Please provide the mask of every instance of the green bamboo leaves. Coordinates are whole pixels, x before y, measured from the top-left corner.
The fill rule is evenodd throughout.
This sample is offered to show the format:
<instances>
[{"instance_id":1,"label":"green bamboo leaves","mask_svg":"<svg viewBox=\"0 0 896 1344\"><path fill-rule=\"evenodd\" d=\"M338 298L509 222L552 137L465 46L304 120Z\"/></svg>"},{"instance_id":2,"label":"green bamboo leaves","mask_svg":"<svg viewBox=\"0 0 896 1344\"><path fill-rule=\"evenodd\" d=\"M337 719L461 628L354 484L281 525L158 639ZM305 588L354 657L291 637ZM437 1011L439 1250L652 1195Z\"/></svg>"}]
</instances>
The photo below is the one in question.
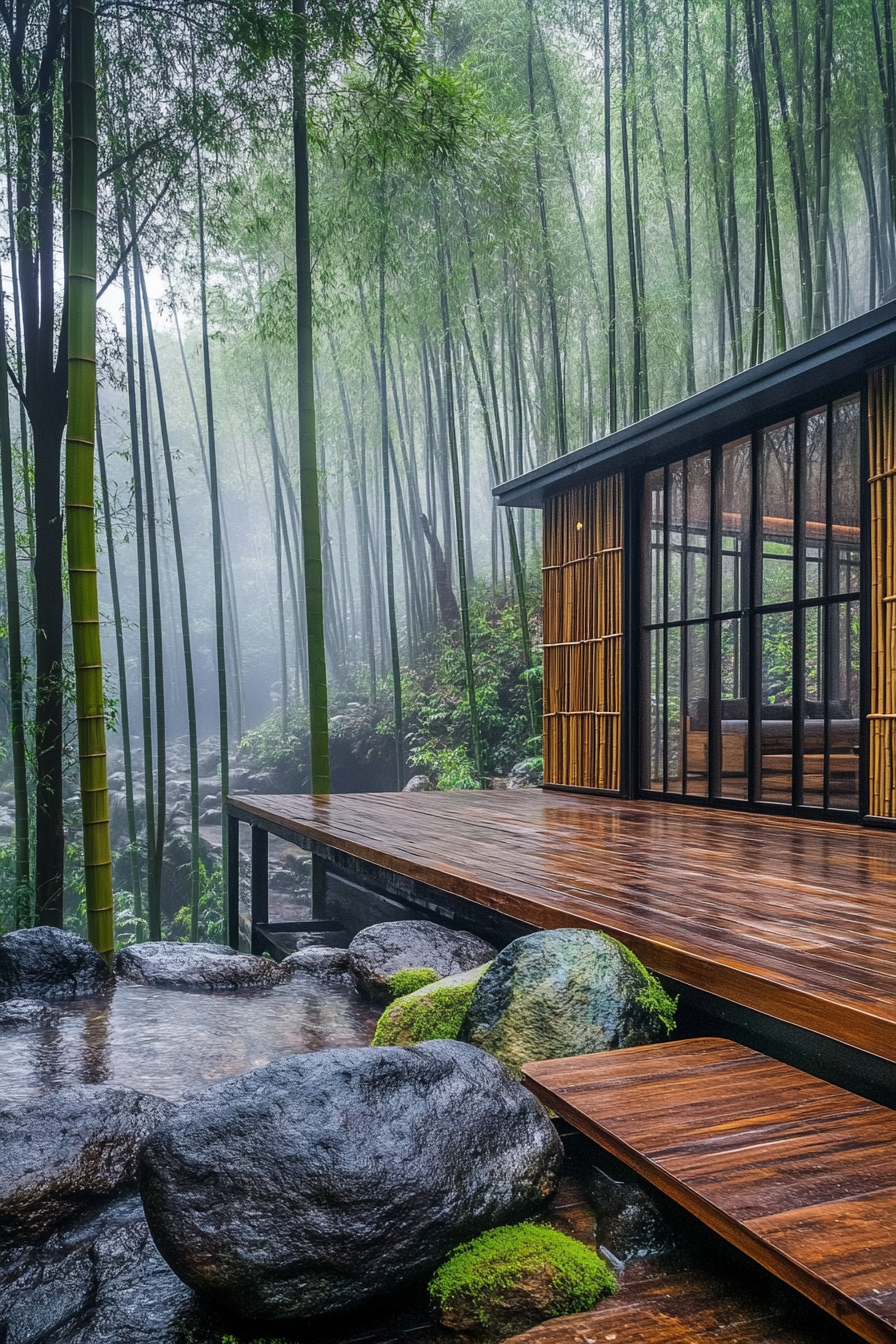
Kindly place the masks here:
<instances>
[{"instance_id":1,"label":"green bamboo leaves","mask_svg":"<svg viewBox=\"0 0 896 1344\"><path fill-rule=\"evenodd\" d=\"M109 959L114 949L113 901L106 755L103 677L98 599L94 506L94 448L96 389L97 130L95 74L95 0L72 0L70 15L71 84L71 194L69 244L68 370L69 374L68 418L66 436L66 531L73 647L74 653L88 935L98 951Z\"/></svg>"}]
</instances>

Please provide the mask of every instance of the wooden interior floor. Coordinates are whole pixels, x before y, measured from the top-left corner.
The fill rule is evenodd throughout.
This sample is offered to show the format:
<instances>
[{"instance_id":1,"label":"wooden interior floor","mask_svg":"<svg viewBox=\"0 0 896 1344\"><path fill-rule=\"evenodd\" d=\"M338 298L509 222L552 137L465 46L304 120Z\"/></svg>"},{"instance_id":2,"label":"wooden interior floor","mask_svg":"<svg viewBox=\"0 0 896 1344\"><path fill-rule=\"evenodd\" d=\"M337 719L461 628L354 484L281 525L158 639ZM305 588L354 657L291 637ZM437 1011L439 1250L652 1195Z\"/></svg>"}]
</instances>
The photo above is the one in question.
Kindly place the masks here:
<instances>
[{"instance_id":1,"label":"wooden interior floor","mask_svg":"<svg viewBox=\"0 0 896 1344\"><path fill-rule=\"evenodd\" d=\"M286 831L541 927L582 926L600 928L625 942L651 970L896 1062L896 834L846 825L695 808L651 800L631 801L523 789L519 791L308 796L274 795L232 798L242 816L274 822Z\"/></svg>"}]
</instances>

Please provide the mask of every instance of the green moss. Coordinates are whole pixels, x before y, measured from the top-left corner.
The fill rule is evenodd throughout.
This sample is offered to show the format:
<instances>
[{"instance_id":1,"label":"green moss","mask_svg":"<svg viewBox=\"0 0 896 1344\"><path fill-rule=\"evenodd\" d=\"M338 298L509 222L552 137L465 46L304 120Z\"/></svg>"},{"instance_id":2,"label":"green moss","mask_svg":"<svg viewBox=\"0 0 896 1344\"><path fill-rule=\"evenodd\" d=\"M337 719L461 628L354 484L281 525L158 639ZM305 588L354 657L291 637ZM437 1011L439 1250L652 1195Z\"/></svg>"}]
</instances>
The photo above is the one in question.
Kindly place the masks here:
<instances>
[{"instance_id":1,"label":"green moss","mask_svg":"<svg viewBox=\"0 0 896 1344\"><path fill-rule=\"evenodd\" d=\"M428 984L394 1001L387 1007L378 1021L372 1044L376 1046L411 1045L427 1040L458 1038L473 992L480 977L491 963L482 967Z\"/></svg>"},{"instance_id":2,"label":"green moss","mask_svg":"<svg viewBox=\"0 0 896 1344\"><path fill-rule=\"evenodd\" d=\"M620 943L619 946L625 958L643 981L642 987L635 996L640 1007L655 1019L671 1034L675 1030L678 996L673 997L667 994L660 983L642 964L632 951Z\"/></svg>"},{"instance_id":3,"label":"green moss","mask_svg":"<svg viewBox=\"0 0 896 1344\"><path fill-rule=\"evenodd\" d=\"M616 1279L606 1263L589 1248L552 1228L530 1223L495 1228L458 1247L434 1275L428 1292L440 1317L455 1328L472 1329L483 1338L497 1338L519 1324L590 1310L602 1298L616 1291ZM525 1291L527 1281L532 1286L528 1297Z\"/></svg>"},{"instance_id":4,"label":"green moss","mask_svg":"<svg viewBox=\"0 0 896 1344\"><path fill-rule=\"evenodd\" d=\"M428 967L402 970L394 973L388 980L392 1000L403 997L420 988L439 980L440 976L436 971Z\"/></svg>"}]
</instances>

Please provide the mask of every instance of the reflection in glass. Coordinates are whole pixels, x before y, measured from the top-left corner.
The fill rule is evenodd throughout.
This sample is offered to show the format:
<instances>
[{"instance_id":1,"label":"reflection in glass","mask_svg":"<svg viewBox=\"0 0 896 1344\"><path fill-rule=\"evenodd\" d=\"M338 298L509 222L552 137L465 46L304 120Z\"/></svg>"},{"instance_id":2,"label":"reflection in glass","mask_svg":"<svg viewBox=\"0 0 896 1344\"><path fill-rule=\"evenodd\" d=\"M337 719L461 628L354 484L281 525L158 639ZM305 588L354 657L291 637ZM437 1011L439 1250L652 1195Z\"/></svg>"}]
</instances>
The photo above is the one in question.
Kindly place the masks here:
<instances>
[{"instance_id":1,"label":"reflection in glass","mask_svg":"<svg viewBox=\"0 0 896 1344\"><path fill-rule=\"evenodd\" d=\"M762 532L762 606L791 601L793 597L794 521L794 444L793 421L764 430L762 445L762 493L763 509Z\"/></svg>"},{"instance_id":2,"label":"reflection in glass","mask_svg":"<svg viewBox=\"0 0 896 1344\"><path fill-rule=\"evenodd\" d=\"M667 632L667 695L666 712L667 734L667 792L677 794L682 792L683 739L682 698L682 631L680 627L670 627Z\"/></svg>"},{"instance_id":3,"label":"reflection in glass","mask_svg":"<svg viewBox=\"0 0 896 1344\"><path fill-rule=\"evenodd\" d=\"M709 607L709 546L711 482L711 458L708 452L687 459L687 616L692 619L707 616Z\"/></svg>"},{"instance_id":4,"label":"reflection in glass","mask_svg":"<svg viewBox=\"0 0 896 1344\"><path fill-rule=\"evenodd\" d=\"M668 604L667 621L679 621L683 615L683 555L685 512L685 464L677 461L669 469L669 482L667 503L669 536L668 573Z\"/></svg>"},{"instance_id":5,"label":"reflection in glass","mask_svg":"<svg viewBox=\"0 0 896 1344\"><path fill-rule=\"evenodd\" d=\"M752 486L751 475L751 442L748 437L725 445L722 451L722 466L721 611L735 611L745 605L748 577L745 564L749 549Z\"/></svg>"},{"instance_id":6,"label":"reflection in glass","mask_svg":"<svg viewBox=\"0 0 896 1344\"><path fill-rule=\"evenodd\" d=\"M748 796L748 708L747 619L742 617L721 621L718 626L720 645L721 698L720 732L721 736L719 796L746 800Z\"/></svg>"},{"instance_id":7,"label":"reflection in glass","mask_svg":"<svg viewBox=\"0 0 896 1344\"><path fill-rule=\"evenodd\" d=\"M664 470L658 469L647 474L645 479L644 516L642 543L642 571L644 578L642 589L642 622L651 625L662 623L664 616Z\"/></svg>"},{"instance_id":8,"label":"reflection in glass","mask_svg":"<svg viewBox=\"0 0 896 1344\"><path fill-rule=\"evenodd\" d=\"M709 699L709 677L708 673L709 643L708 625L703 624L689 626L687 630L688 722L687 755L688 764L686 792L699 796L706 796L708 791L708 747L707 726Z\"/></svg>"},{"instance_id":9,"label":"reflection in glass","mask_svg":"<svg viewBox=\"0 0 896 1344\"><path fill-rule=\"evenodd\" d=\"M802 597L819 599L824 593L824 559L826 543L827 496L827 412L825 408L808 414L802 423L803 453L803 556L804 572Z\"/></svg>"},{"instance_id":10,"label":"reflection in glass","mask_svg":"<svg viewBox=\"0 0 896 1344\"><path fill-rule=\"evenodd\" d=\"M833 407L831 457L831 527L832 559L830 593L858 593L860 577L860 545L859 536L860 514L860 401L855 397L836 402Z\"/></svg>"},{"instance_id":11,"label":"reflection in glass","mask_svg":"<svg viewBox=\"0 0 896 1344\"><path fill-rule=\"evenodd\" d=\"M644 661L647 672L645 680L646 696L644 720L647 730L645 734L646 756L642 777L645 786L652 790L662 790L664 785L665 706L664 695L663 656L664 633L660 628L646 633L644 644Z\"/></svg>"},{"instance_id":12,"label":"reflection in glass","mask_svg":"<svg viewBox=\"0 0 896 1344\"><path fill-rule=\"evenodd\" d=\"M761 618L761 691L760 724L761 764L760 797L765 801L790 803L792 796L793 707L793 610L768 613Z\"/></svg>"}]
</instances>

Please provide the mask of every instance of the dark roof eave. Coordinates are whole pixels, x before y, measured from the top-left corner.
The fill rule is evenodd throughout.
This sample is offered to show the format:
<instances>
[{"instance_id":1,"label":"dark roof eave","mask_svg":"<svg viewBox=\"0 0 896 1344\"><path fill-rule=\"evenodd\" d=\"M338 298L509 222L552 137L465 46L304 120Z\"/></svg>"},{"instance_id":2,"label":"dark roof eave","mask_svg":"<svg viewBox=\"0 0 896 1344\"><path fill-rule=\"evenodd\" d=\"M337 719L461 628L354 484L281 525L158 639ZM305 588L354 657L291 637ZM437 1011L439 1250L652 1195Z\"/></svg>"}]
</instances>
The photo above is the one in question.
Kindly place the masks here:
<instances>
[{"instance_id":1,"label":"dark roof eave","mask_svg":"<svg viewBox=\"0 0 896 1344\"><path fill-rule=\"evenodd\" d=\"M502 506L542 507L546 497L583 480L620 469L643 458L663 455L686 445L698 446L705 438L736 433L750 421L766 413L773 421L776 412L821 390L835 386L890 356L896 359L896 299L765 362L717 384L598 441L493 488L493 494Z\"/></svg>"}]
</instances>

